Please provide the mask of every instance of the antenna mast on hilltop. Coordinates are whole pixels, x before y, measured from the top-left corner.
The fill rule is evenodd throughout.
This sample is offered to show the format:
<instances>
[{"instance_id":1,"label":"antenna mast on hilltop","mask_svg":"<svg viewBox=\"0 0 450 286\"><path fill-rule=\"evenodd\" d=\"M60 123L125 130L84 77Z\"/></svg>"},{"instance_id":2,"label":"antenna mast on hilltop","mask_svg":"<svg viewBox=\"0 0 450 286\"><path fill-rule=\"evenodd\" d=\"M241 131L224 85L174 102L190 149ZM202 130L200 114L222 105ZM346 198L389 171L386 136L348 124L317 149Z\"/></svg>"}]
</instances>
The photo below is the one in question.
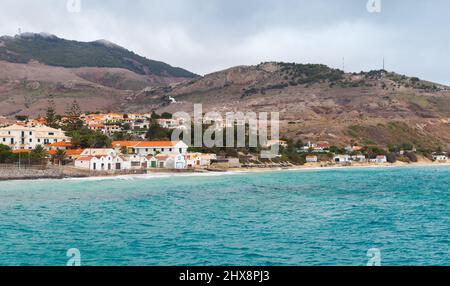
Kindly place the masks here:
<instances>
[{"instance_id":1,"label":"antenna mast on hilltop","mask_svg":"<svg viewBox=\"0 0 450 286\"><path fill-rule=\"evenodd\" d=\"M383 72L385 69L385 58L383 56Z\"/></svg>"},{"instance_id":2,"label":"antenna mast on hilltop","mask_svg":"<svg viewBox=\"0 0 450 286\"><path fill-rule=\"evenodd\" d=\"M345 57L343 57L342 60L342 69L345 73Z\"/></svg>"},{"instance_id":3,"label":"antenna mast on hilltop","mask_svg":"<svg viewBox=\"0 0 450 286\"><path fill-rule=\"evenodd\" d=\"M20 36L22 32L21 28L18 28L18 35Z\"/></svg>"}]
</instances>

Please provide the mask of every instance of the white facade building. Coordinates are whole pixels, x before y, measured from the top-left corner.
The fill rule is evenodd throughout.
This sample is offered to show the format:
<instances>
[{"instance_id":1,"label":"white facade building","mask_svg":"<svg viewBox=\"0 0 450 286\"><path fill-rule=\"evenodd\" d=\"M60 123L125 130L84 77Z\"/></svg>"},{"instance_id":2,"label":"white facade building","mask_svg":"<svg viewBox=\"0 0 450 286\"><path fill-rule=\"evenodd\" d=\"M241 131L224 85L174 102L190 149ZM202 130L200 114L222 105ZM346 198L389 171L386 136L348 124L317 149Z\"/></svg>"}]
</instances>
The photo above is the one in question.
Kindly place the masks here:
<instances>
[{"instance_id":1,"label":"white facade building","mask_svg":"<svg viewBox=\"0 0 450 286\"><path fill-rule=\"evenodd\" d=\"M75 162L75 167L83 169L87 169L93 171L105 171L124 170L129 169L125 163L124 157L119 156L89 156L83 157L78 158Z\"/></svg>"},{"instance_id":2,"label":"white facade building","mask_svg":"<svg viewBox=\"0 0 450 286\"><path fill-rule=\"evenodd\" d=\"M338 155L334 157L334 162L337 163L341 163L339 164L345 163L349 163L351 161L351 157L348 155Z\"/></svg>"},{"instance_id":3,"label":"white facade building","mask_svg":"<svg viewBox=\"0 0 450 286\"><path fill-rule=\"evenodd\" d=\"M448 156L444 154L433 154L432 156L434 161L439 162L447 162L448 158Z\"/></svg>"},{"instance_id":4,"label":"white facade building","mask_svg":"<svg viewBox=\"0 0 450 286\"><path fill-rule=\"evenodd\" d=\"M45 126L41 126L33 127L17 125L13 125L5 128L0 128L0 144L8 146L13 150L33 150L39 145L45 146L46 145L63 141L70 141L70 138L66 136L64 132L60 129L56 129Z\"/></svg>"}]
</instances>

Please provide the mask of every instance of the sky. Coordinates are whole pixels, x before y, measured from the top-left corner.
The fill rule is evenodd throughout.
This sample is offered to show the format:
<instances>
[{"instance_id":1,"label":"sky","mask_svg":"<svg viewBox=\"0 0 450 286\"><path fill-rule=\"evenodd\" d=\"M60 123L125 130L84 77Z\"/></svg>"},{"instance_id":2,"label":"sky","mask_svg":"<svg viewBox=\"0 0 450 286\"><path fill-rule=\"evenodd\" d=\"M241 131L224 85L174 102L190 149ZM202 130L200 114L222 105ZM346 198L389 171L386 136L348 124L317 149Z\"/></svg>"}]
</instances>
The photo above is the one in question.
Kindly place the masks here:
<instances>
[{"instance_id":1,"label":"sky","mask_svg":"<svg viewBox=\"0 0 450 286\"><path fill-rule=\"evenodd\" d=\"M279 61L303 63L321 63L350 72L366 71L381 68L385 57L386 70L450 85L450 39L448 29L450 25L450 1L443 0L270 0L52 0L0 0L0 35L16 35L20 28L22 32L47 32L62 38L81 41L108 40L146 57L184 68L201 75L240 65L251 65L269 61Z\"/></svg>"}]
</instances>

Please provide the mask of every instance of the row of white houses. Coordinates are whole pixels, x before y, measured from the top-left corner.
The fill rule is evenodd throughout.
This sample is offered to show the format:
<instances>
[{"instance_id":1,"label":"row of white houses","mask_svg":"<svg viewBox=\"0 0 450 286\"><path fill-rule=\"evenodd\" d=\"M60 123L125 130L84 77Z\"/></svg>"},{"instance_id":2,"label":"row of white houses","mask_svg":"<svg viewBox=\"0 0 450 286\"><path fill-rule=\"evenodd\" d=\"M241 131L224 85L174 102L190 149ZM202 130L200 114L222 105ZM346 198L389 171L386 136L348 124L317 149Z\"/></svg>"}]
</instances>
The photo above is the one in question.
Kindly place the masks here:
<instances>
[{"instance_id":1,"label":"row of white houses","mask_svg":"<svg viewBox=\"0 0 450 286\"><path fill-rule=\"evenodd\" d=\"M337 163L338 164L344 164L354 162L360 162L381 163L387 163L387 157L383 155L377 156L378 157L371 159L366 159L368 158L364 155L356 155L352 156L348 155L337 155L333 157L333 162ZM314 155L309 155L307 156L306 157L306 162L309 163L315 163L319 162L319 160L318 156Z\"/></svg>"},{"instance_id":2,"label":"row of white houses","mask_svg":"<svg viewBox=\"0 0 450 286\"><path fill-rule=\"evenodd\" d=\"M123 154L111 148L109 149L88 149L84 150L80 157L75 160L75 167L77 168L95 171L112 171L135 170L168 169L186 169L205 168L210 166L212 160L216 159L216 154L189 153L185 152L181 153L177 152L171 153L141 154L137 153L131 154ZM172 145L177 146L179 142L173 142ZM169 143L164 144L169 146Z\"/></svg>"}]
</instances>

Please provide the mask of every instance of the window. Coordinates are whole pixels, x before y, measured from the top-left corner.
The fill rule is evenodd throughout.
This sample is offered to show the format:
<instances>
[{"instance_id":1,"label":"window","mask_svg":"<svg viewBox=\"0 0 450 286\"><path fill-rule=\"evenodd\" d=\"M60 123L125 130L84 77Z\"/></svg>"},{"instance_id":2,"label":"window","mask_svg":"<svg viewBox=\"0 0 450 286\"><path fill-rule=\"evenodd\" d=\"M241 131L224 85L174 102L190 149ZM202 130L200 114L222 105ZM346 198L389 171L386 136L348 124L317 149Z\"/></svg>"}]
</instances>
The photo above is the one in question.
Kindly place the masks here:
<instances>
[{"instance_id":1,"label":"window","mask_svg":"<svg viewBox=\"0 0 450 286\"><path fill-rule=\"evenodd\" d=\"M54 136L54 134L55 133L51 132L47 134L50 136Z\"/></svg>"},{"instance_id":2,"label":"window","mask_svg":"<svg viewBox=\"0 0 450 286\"><path fill-rule=\"evenodd\" d=\"M32 139L29 139L29 143L32 143Z\"/></svg>"},{"instance_id":3,"label":"window","mask_svg":"<svg viewBox=\"0 0 450 286\"><path fill-rule=\"evenodd\" d=\"M30 137L32 134L31 130L29 133Z\"/></svg>"}]
</instances>

